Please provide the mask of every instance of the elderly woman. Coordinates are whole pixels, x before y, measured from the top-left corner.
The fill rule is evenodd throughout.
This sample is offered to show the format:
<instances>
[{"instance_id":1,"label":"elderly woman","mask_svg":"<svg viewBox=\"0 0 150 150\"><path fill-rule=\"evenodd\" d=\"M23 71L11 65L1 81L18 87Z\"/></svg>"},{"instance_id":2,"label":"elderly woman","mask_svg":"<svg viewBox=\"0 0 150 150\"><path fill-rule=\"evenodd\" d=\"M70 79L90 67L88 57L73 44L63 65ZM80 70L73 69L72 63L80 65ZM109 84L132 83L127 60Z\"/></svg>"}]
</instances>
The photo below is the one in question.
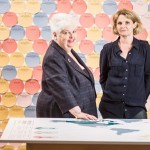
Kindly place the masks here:
<instances>
[{"instance_id":1,"label":"elderly woman","mask_svg":"<svg viewBox=\"0 0 150 150\"><path fill-rule=\"evenodd\" d=\"M72 49L75 43L76 35L77 19L73 15L60 13L62 14L54 14L50 21L51 29L54 39L48 49L44 57L43 64L42 90L39 96L37 101L37 105L36 109L37 117L41 117L64 118L78 118L88 120L96 120L97 114L96 104L95 99L96 101L96 96L94 84L94 79L92 74L88 68L80 58L76 52Z\"/></svg>"},{"instance_id":2,"label":"elderly woman","mask_svg":"<svg viewBox=\"0 0 150 150\"><path fill-rule=\"evenodd\" d=\"M116 118L137 119L147 119L146 106L145 108L146 101L150 92L150 47L147 41L137 40L134 35L138 34L141 29L142 25L141 21L138 17L134 12L129 10L124 9L118 11L113 17L113 32L119 36L117 40L113 42L106 44L101 52L100 57L100 81L103 91L103 95L100 104L99 109L104 119L105 118Z\"/></svg>"}]
</instances>

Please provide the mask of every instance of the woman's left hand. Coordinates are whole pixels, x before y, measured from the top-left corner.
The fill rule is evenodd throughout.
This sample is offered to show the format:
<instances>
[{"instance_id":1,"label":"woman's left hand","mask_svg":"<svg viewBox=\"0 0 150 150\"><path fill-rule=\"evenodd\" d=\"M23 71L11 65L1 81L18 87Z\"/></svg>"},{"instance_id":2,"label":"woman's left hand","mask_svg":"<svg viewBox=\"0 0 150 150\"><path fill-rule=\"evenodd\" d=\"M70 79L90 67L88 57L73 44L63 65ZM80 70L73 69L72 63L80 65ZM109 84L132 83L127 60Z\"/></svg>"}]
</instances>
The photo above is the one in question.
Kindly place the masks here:
<instances>
[{"instance_id":1,"label":"woman's left hand","mask_svg":"<svg viewBox=\"0 0 150 150\"><path fill-rule=\"evenodd\" d=\"M99 119L94 116L86 113L81 112L79 113L75 116L77 119L91 120L95 120Z\"/></svg>"}]
</instances>

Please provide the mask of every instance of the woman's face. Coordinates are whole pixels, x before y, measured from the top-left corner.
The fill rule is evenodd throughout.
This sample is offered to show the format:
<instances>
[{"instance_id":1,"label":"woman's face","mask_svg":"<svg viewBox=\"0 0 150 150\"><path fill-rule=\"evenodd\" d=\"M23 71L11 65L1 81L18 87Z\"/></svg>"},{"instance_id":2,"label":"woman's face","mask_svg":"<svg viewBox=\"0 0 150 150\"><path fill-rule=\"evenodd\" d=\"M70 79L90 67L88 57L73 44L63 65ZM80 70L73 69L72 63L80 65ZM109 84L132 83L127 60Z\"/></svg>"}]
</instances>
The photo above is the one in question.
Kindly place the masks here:
<instances>
[{"instance_id":1,"label":"woman's face","mask_svg":"<svg viewBox=\"0 0 150 150\"><path fill-rule=\"evenodd\" d=\"M134 29L137 25L136 21L134 24L132 20L127 18L126 16L122 15L121 14L118 18L116 28L117 26L117 30L120 36L126 37L129 36L133 36L133 31Z\"/></svg>"},{"instance_id":2,"label":"woman's face","mask_svg":"<svg viewBox=\"0 0 150 150\"><path fill-rule=\"evenodd\" d=\"M55 35L57 43L65 50L68 52L73 48L76 38L76 30L70 27L71 28L68 27L64 29L59 33L61 34L56 34L56 37Z\"/></svg>"}]
</instances>

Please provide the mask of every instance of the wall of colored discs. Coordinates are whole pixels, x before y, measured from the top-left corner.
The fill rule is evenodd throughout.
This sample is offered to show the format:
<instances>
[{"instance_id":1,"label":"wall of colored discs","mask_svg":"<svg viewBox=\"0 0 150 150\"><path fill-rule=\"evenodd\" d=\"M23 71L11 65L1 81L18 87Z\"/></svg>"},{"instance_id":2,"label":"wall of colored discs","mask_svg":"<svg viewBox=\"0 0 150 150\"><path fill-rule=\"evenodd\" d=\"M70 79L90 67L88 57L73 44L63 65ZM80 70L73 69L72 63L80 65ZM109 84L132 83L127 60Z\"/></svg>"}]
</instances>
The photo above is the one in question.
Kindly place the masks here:
<instances>
[{"instance_id":1,"label":"wall of colored discs","mask_svg":"<svg viewBox=\"0 0 150 150\"><path fill-rule=\"evenodd\" d=\"M114 41L117 37L112 32L112 15L118 10L124 8L135 11L140 17L144 27L142 32L136 36L139 39L150 41L150 0L0 0L0 131L2 133L10 117L35 117L35 111L37 98L41 88L41 82L42 70L41 68L43 57L52 39L51 30L49 25L49 21L53 13L75 13L79 17L80 25L77 30L77 40L74 49L91 70L94 76L97 95L97 106L99 103L102 92L99 82L99 55L103 45L111 41ZM21 149L25 145L9 144L11 145L0 144L0 147L6 146L13 149ZM148 115L150 118L150 101L149 99L147 105L148 111Z\"/></svg>"}]
</instances>

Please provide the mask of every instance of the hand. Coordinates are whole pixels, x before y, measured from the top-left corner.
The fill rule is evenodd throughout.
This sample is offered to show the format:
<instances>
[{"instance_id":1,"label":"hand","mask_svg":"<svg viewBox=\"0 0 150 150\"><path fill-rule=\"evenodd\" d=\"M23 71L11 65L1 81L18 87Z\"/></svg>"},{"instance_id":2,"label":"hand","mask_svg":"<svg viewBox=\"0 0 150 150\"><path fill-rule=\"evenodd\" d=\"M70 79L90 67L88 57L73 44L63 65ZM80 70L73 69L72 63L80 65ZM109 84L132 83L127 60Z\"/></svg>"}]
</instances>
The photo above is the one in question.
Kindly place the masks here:
<instances>
[{"instance_id":1,"label":"hand","mask_svg":"<svg viewBox=\"0 0 150 150\"><path fill-rule=\"evenodd\" d=\"M87 114L88 113L79 112L81 113L79 113L74 117L78 119L91 120L97 120L97 118L95 116Z\"/></svg>"},{"instance_id":2,"label":"hand","mask_svg":"<svg viewBox=\"0 0 150 150\"><path fill-rule=\"evenodd\" d=\"M86 113L81 112L81 110L79 106L76 106L68 111L71 113L74 117L75 115L75 118L79 119L90 120L96 120L98 119L94 116Z\"/></svg>"}]
</instances>

